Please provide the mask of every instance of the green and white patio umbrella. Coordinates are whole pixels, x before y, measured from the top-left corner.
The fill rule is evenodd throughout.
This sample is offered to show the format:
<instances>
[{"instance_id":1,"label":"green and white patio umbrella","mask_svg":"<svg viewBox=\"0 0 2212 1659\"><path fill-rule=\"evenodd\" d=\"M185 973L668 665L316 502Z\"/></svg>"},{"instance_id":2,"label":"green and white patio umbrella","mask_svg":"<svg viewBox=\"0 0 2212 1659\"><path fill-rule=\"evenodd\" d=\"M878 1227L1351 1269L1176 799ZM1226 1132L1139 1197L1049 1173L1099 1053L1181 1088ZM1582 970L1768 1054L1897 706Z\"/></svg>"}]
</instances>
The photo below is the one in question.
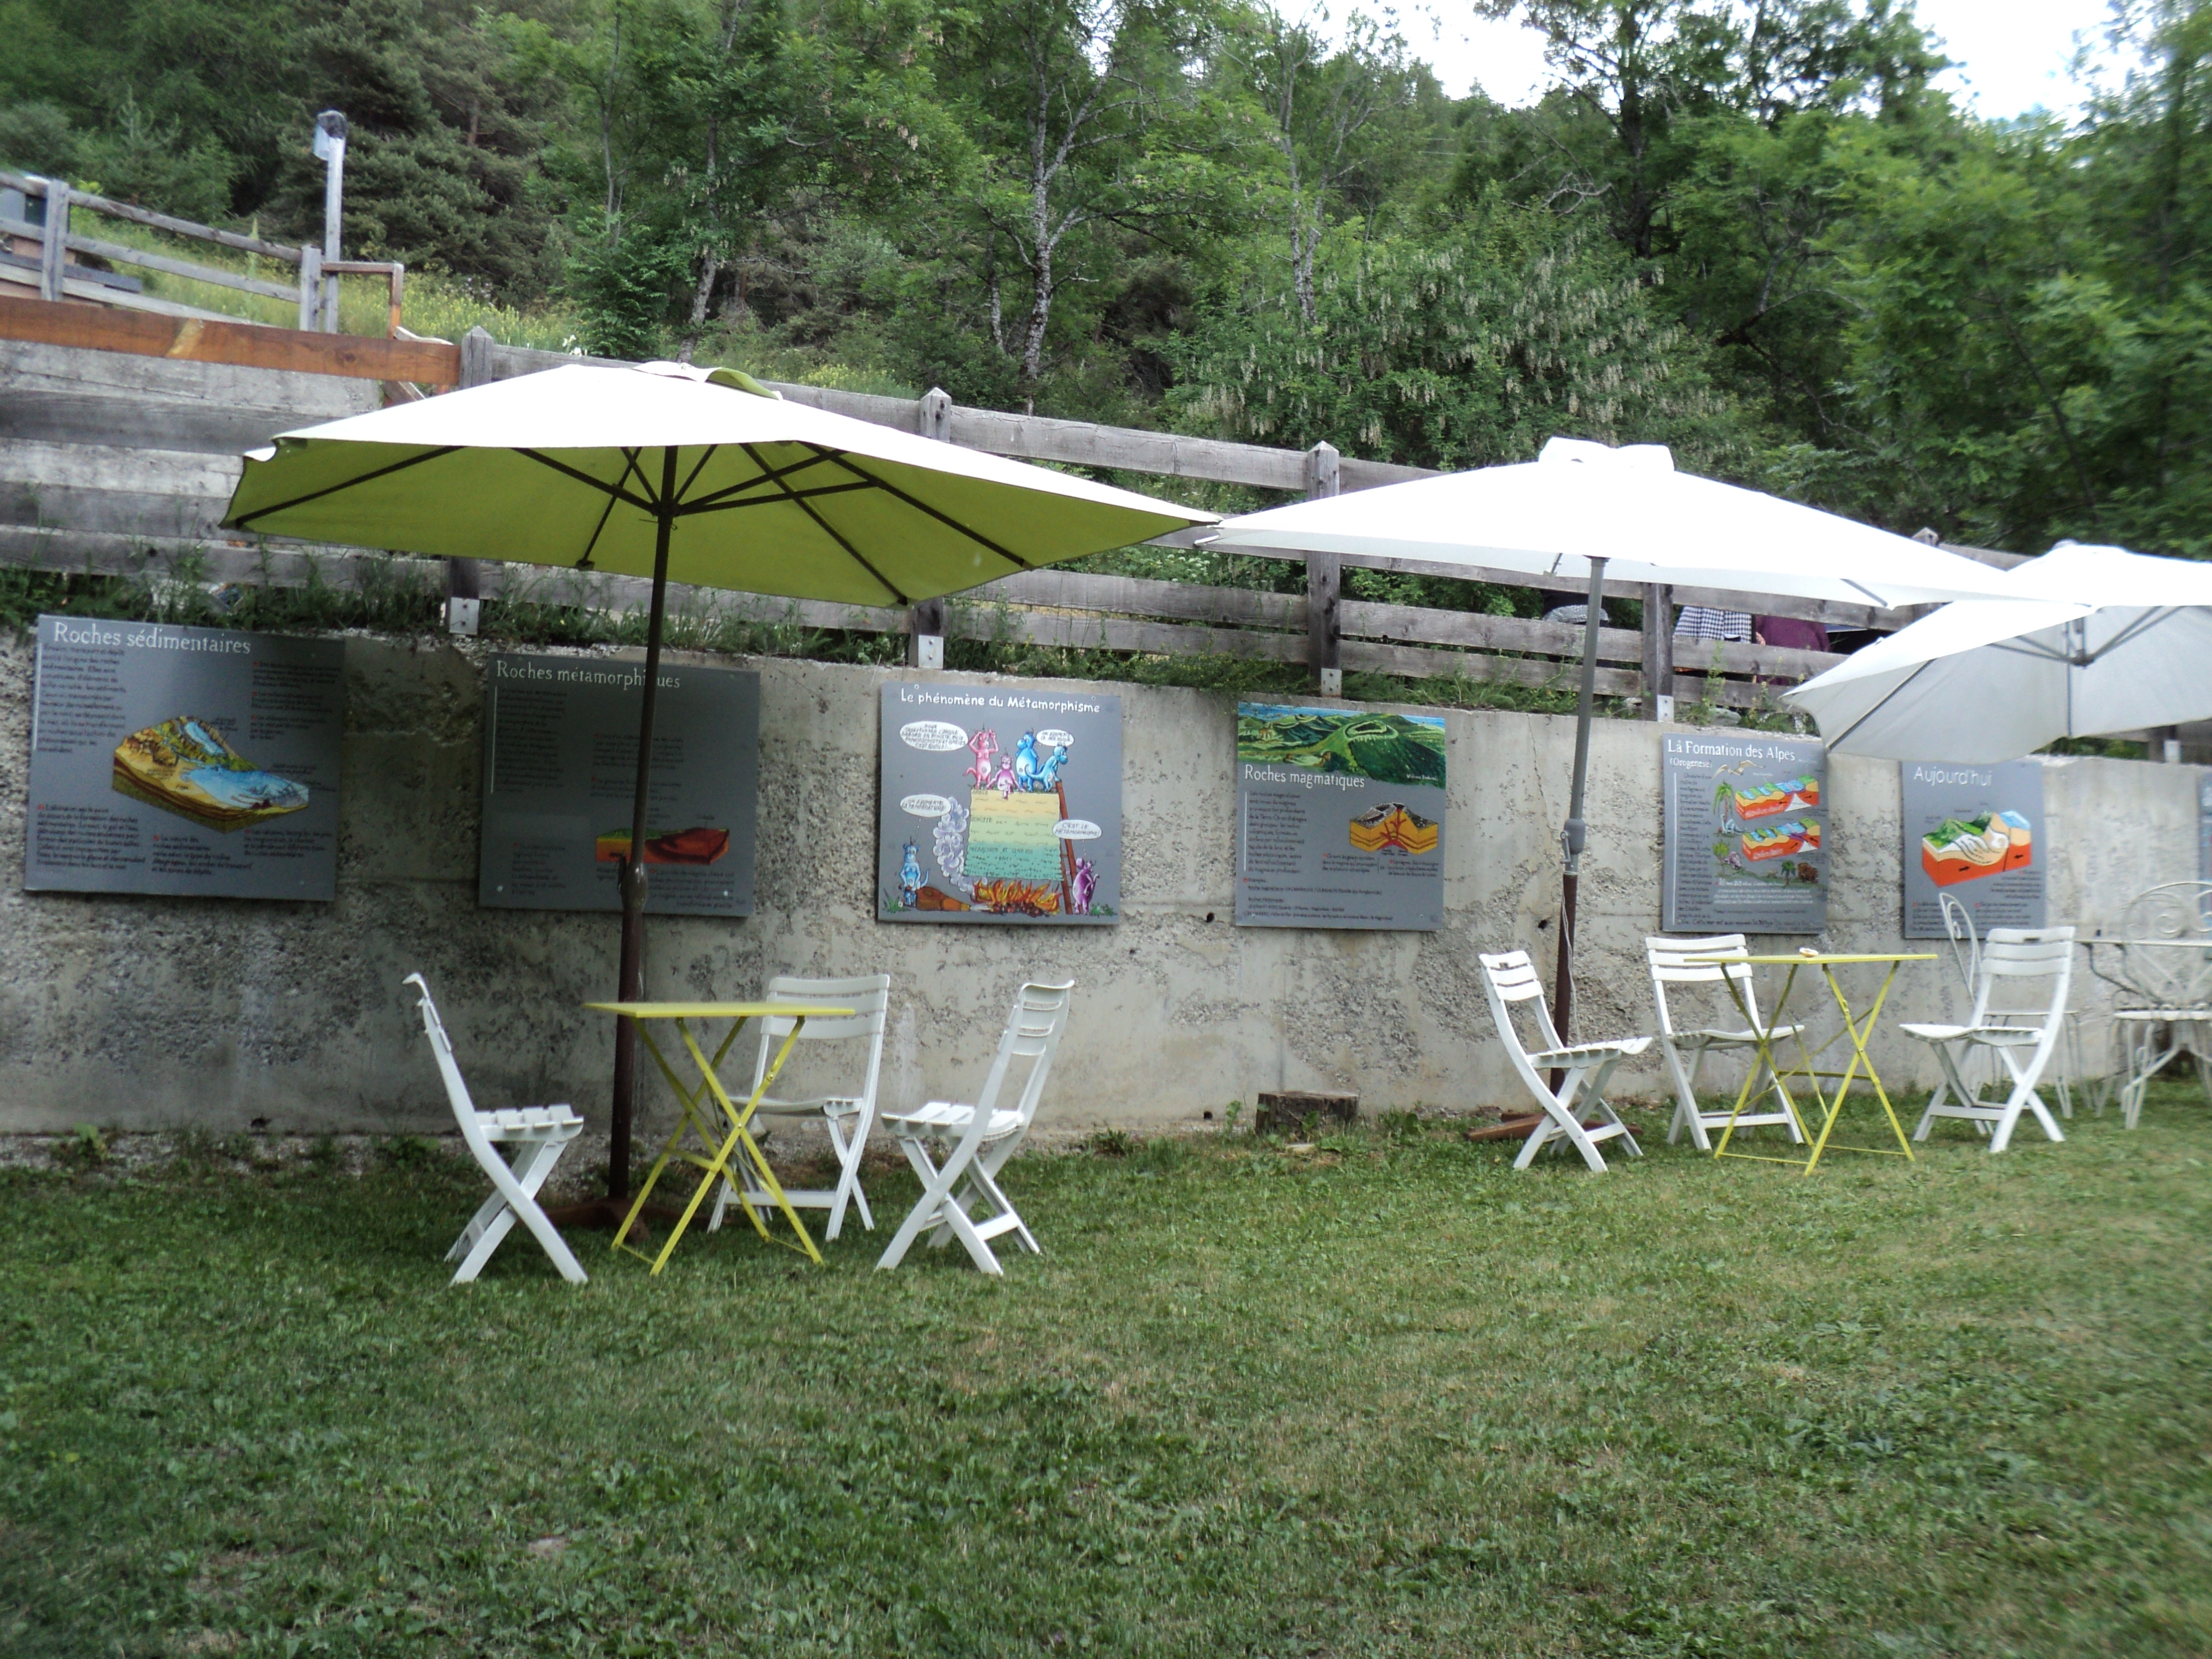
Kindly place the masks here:
<instances>
[{"instance_id":1,"label":"green and white patio umbrella","mask_svg":"<svg viewBox=\"0 0 2212 1659\"><path fill-rule=\"evenodd\" d=\"M644 846L658 669L668 581L784 597L902 607L1012 574L1212 521L1212 514L783 400L735 372L662 363L632 367L572 365L285 434L270 448L250 453L224 522L232 528L432 555L510 561L653 579L629 860L624 864L620 1000L643 994ZM611 1119L611 1196L624 1196L635 1065L635 1034L627 1020L619 1027Z\"/></svg>"}]
</instances>

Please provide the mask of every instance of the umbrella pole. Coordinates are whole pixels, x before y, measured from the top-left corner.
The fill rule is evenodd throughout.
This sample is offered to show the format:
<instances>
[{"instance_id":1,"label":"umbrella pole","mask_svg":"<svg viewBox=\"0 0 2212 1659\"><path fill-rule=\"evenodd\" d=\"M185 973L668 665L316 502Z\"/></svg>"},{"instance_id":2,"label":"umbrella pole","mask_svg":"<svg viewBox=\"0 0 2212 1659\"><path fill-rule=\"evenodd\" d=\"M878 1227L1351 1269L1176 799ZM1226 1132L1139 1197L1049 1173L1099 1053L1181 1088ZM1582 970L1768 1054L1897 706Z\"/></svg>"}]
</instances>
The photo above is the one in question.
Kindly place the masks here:
<instances>
[{"instance_id":1,"label":"umbrella pole","mask_svg":"<svg viewBox=\"0 0 2212 1659\"><path fill-rule=\"evenodd\" d=\"M629 856L623 867L621 939L617 1000L642 1001L645 987L645 906L647 878L645 856L659 669L664 626L665 591L677 483L677 449L664 448L661 490L658 498L655 556L640 719L639 740ZM617 1022L610 1126L608 1197L618 1203L629 1198L629 1156L639 1044L635 1022L624 1018Z\"/></svg>"},{"instance_id":2,"label":"umbrella pole","mask_svg":"<svg viewBox=\"0 0 2212 1659\"><path fill-rule=\"evenodd\" d=\"M1577 732L1569 811L1560 838L1563 854L1562 895L1553 1000L1557 1029L1562 1042L1571 1042L1573 988L1572 965L1580 860L1587 841L1583 813L1592 719L1606 559L1593 556L1588 596L1577 712ZM1560 1073L1554 1069L1552 1083L1557 1088Z\"/></svg>"}]
</instances>

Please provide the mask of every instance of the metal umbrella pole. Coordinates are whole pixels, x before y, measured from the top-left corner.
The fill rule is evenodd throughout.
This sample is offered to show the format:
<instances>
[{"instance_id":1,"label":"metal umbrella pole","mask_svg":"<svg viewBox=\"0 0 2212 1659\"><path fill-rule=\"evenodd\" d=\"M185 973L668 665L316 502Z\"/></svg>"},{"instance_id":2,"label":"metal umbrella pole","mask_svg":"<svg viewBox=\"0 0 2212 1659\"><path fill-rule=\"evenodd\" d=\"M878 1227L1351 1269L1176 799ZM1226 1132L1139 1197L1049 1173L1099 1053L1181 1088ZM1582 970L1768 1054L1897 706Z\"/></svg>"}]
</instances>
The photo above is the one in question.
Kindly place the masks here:
<instances>
[{"instance_id":1,"label":"metal umbrella pole","mask_svg":"<svg viewBox=\"0 0 2212 1659\"><path fill-rule=\"evenodd\" d=\"M1583 815L1605 572L1607 560L1593 556L1586 612L1570 806L1560 839L1563 855L1561 902L1554 989L1555 1022L1562 1042L1570 1042L1573 990L1572 963L1580 861L1587 842ZM1553 1083L1556 1089L1560 1073L1553 1072Z\"/></svg>"}]
</instances>

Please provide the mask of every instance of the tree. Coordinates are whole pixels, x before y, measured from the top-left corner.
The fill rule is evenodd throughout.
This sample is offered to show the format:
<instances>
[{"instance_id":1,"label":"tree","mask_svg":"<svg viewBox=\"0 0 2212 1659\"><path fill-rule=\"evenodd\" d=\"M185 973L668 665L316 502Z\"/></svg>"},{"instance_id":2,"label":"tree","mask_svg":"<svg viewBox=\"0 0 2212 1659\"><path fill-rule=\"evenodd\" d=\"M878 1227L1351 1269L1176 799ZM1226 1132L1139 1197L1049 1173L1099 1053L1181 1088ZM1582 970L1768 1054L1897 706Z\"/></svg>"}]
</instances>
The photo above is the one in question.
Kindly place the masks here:
<instances>
[{"instance_id":1,"label":"tree","mask_svg":"<svg viewBox=\"0 0 2212 1659\"><path fill-rule=\"evenodd\" d=\"M1271 139L1283 165L1285 188L1280 214L1287 232L1293 294L1306 321L1314 320L1314 261L1335 204L1358 190L1374 203L1407 170L1409 123L1398 118L1415 112L1434 78L1409 58L1405 40L1359 12L1348 20L1341 46L1331 52L1319 30L1325 19L1310 11L1293 22L1272 11L1260 14L1229 36L1224 55L1238 64L1268 117Z\"/></svg>"},{"instance_id":2,"label":"tree","mask_svg":"<svg viewBox=\"0 0 2212 1659\"><path fill-rule=\"evenodd\" d=\"M1236 194L1231 176L1217 164L1246 142L1247 112L1213 95L1188 67L1204 39L1210 15L1181 0L1012 0L1012 3L962 17L950 51L963 113L978 136L984 161L973 203L987 229L983 247L993 341L1018 361L1025 403L1033 408L1071 246L1095 231L1121 231L1140 240L1182 240L1206 234L1231 214ZM1002 301L1002 255L1027 279L1026 313L1009 329Z\"/></svg>"}]
</instances>

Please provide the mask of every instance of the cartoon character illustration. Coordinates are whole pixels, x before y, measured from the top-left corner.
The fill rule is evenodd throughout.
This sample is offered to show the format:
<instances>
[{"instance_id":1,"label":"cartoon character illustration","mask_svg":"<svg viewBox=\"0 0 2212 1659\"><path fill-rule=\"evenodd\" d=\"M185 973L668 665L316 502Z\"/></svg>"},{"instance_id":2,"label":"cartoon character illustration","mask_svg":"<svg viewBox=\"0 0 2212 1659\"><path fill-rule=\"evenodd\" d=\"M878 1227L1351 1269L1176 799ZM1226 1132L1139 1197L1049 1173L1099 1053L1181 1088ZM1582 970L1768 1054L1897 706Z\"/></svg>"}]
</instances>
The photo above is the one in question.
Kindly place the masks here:
<instances>
[{"instance_id":1,"label":"cartoon character illustration","mask_svg":"<svg viewBox=\"0 0 2212 1659\"><path fill-rule=\"evenodd\" d=\"M1073 879L1071 884L1071 915L1090 915L1097 888L1097 871L1089 860L1078 857Z\"/></svg>"},{"instance_id":2,"label":"cartoon character illustration","mask_svg":"<svg viewBox=\"0 0 2212 1659\"><path fill-rule=\"evenodd\" d=\"M1067 764L1069 750L1067 744L1055 745L1053 754L1039 766L1035 787L1040 791L1049 793L1058 785L1060 774Z\"/></svg>"},{"instance_id":3,"label":"cartoon character illustration","mask_svg":"<svg viewBox=\"0 0 2212 1659\"><path fill-rule=\"evenodd\" d=\"M919 891L923 884L923 874L919 863L917 844L911 839L904 843L904 858L900 874L900 905L902 908L913 908L916 905Z\"/></svg>"},{"instance_id":4,"label":"cartoon character illustration","mask_svg":"<svg viewBox=\"0 0 2212 1659\"><path fill-rule=\"evenodd\" d=\"M1002 751L998 757L998 769L989 786L996 788L1003 799L1010 798L1017 785L1013 756Z\"/></svg>"},{"instance_id":5,"label":"cartoon character illustration","mask_svg":"<svg viewBox=\"0 0 2212 1659\"><path fill-rule=\"evenodd\" d=\"M975 884L966 878L964 868L970 812L969 807L956 803L936 823L933 830L933 851L947 889L963 900L973 898Z\"/></svg>"},{"instance_id":6,"label":"cartoon character illustration","mask_svg":"<svg viewBox=\"0 0 2212 1659\"><path fill-rule=\"evenodd\" d=\"M1040 764L1036 750L1036 739L1034 732L1024 732L1018 739L1013 764L1017 785L1024 793L1036 791Z\"/></svg>"},{"instance_id":7,"label":"cartoon character illustration","mask_svg":"<svg viewBox=\"0 0 2212 1659\"><path fill-rule=\"evenodd\" d=\"M999 748L995 732L988 729L980 729L969 738L967 747L975 757L975 764L965 771L974 787L981 788L989 787L993 774L993 759L997 755Z\"/></svg>"}]
</instances>

